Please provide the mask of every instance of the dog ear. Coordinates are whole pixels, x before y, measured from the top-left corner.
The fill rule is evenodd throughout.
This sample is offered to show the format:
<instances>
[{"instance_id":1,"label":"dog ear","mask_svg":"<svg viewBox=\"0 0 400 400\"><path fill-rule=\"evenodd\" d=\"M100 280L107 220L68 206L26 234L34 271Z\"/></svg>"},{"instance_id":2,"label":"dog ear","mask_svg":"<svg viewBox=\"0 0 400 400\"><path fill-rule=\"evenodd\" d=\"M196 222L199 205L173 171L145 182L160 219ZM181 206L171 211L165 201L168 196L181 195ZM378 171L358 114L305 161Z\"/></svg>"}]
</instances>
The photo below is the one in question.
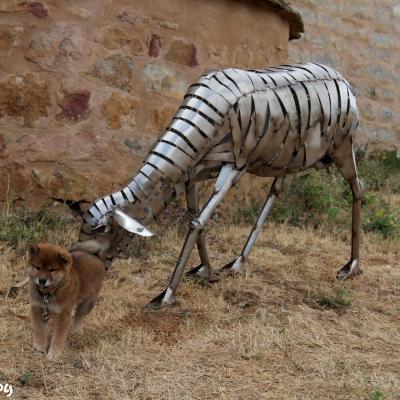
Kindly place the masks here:
<instances>
[{"instance_id":1,"label":"dog ear","mask_svg":"<svg viewBox=\"0 0 400 400\"><path fill-rule=\"evenodd\" d=\"M60 261L62 262L64 266L66 266L72 262L72 259L70 253L64 250L59 250L61 251L58 251L57 255Z\"/></svg>"},{"instance_id":2,"label":"dog ear","mask_svg":"<svg viewBox=\"0 0 400 400\"><path fill-rule=\"evenodd\" d=\"M32 243L28 243L27 246L27 254L32 256L37 254L39 251L39 246L36 244Z\"/></svg>"}]
</instances>

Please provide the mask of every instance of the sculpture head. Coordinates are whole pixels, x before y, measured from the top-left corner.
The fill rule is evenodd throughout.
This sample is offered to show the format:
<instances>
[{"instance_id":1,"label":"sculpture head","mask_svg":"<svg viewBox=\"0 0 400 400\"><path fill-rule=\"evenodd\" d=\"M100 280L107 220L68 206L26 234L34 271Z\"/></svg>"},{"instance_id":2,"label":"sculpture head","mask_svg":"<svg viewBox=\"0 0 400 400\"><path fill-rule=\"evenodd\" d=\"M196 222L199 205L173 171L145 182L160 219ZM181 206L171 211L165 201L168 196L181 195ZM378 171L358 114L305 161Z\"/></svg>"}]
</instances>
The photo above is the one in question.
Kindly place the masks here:
<instances>
[{"instance_id":1,"label":"sculpture head","mask_svg":"<svg viewBox=\"0 0 400 400\"><path fill-rule=\"evenodd\" d=\"M107 267L110 265L114 257L120 257L129 256L129 246L133 241L133 236L136 235L147 237L154 235L138 221L127 214L118 209L114 209L111 213L102 217L97 221L89 211L79 214L82 220L78 241L71 246L71 250L80 250L98 256L105 262Z\"/></svg>"}]
</instances>

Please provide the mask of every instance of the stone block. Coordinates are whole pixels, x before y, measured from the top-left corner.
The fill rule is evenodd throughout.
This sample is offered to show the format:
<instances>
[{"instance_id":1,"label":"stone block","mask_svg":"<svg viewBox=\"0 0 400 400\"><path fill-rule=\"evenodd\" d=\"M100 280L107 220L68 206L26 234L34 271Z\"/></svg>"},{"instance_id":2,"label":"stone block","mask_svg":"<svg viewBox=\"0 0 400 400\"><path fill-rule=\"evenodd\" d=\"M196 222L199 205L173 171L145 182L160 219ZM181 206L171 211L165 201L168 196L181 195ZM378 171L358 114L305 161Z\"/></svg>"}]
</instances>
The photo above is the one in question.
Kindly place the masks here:
<instances>
[{"instance_id":1,"label":"stone block","mask_svg":"<svg viewBox=\"0 0 400 400\"><path fill-rule=\"evenodd\" d=\"M181 100L188 86L187 82L183 78L181 72L167 65L160 63L149 63L144 66L142 73L142 79L146 87L162 94L166 96Z\"/></svg>"},{"instance_id":2,"label":"stone block","mask_svg":"<svg viewBox=\"0 0 400 400\"><path fill-rule=\"evenodd\" d=\"M372 17L371 5L365 3L363 4L359 4L355 3L357 4L353 4L349 5L351 6L352 17L363 19L371 19Z\"/></svg>"},{"instance_id":3,"label":"stone block","mask_svg":"<svg viewBox=\"0 0 400 400\"><path fill-rule=\"evenodd\" d=\"M371 126L369 130L366 131L367 136L370 140L374 142L378 142L386 144L389 144L393 142L394 137L393 134L387 129L388 128Z\"/></svg>"},{"instance_id":4,"label":"stone block","mask_svg":"<svg viewBox=\"0 0 400 400\"><path fill-rule=\"evenodd\" d=\"M161 38L158 34L154 34L153 32L149 41L148 51L148 55L151 57L158 57L160 52L161 46Z\"/></svg>"},{"instance_id":5,"label":"stone block","mask_svg":"<svg viewBox=\"0 0 400 400\"><path fill-rule=\"evenodd\" d=\"M380 113L380 119L384 122L392 122L394 119L396 114L395 114L394 110L388 107L382 107L380 110L379 115Z\"/></svg>"},{"instance_id":6,"label":"stone block","mask_svg":"<svg viewBox=\"0 0 400 400\"><path fill-rule=\"evenodd\" d=\"M67 6L67 10L74 15L79 17L85 20L89 18L89 17L93 15L93 10L90 10L89 8L78 6L80 5L72 5L68 7Z\"/></svg>"},{"instance_id":7,"label":"stone block","mask_svg":"<svg viewBox=\"0 0 400 400\"><path fill-rule=\"evenodd\" d=\"M127 138L126 140L125 138L124 144L129 148L134 151L139 151L143 149L143 145L135 138Z\"/></svg>"},{"instance_id":8,"label":"stone block","mask_svg":"<svg viewBox=\"0 0 400 400\"><path fill-rule=\"evenodd\" d=\"M13 27L9 27L3 26L3 27L0 31L0 50L8 50L12 48L16 47L20 45L20 40Z\"/></svg>"},{"instance_id":9,"label":"stone block","mask_svg":"<svg viewBox=\"0 0 400 400\"><path fill-rule=\"evenodd\" d=\"M87 118L89 114L89 102L91 93L86 90L81 90L75 92L67 93L69 92L64 93L64 97L60 100L57 103L61 109L61 112L56 115L56 120L64 120L77 122L83 120Z\"/></svg>"},{"instance_id":10,"label":"stone block","mask_svg":"<svg viewBox=\"0 0 400 400\"><path fill-rule=\"evenodd\" d=\"M100 43L105 47L110 50L120 49L122 47L130 43L130 38L126 31L117 27L107 27L102 29L99 36L100 37L96 40Z\"/></svg>"},{"instance_id":11,"label":"stone block","mask_svg":"<svg viewBox=\"0 0 400 400\"><path fill-rule=\"evenodd\" d=\"M103 45L105 47L110 50L116 50L120 49L124 47L129 48L131 53L136 56L143 54L144 49L140 39L136 36L128 33L124 30L118 27L109 27L109 26L102 29L96 41Z\"/></svg>"},{"instance_id":12,"label":"stone block","mask_svg":"<svg viewBox=\"0 0 400 400\"><path fill-rule=\"evenodd\" d=\"M363 107L362 118L368 121L374 121L376 118L374 111L374 107L370 104L368 104Z\"/></svg>"},{"instance_id":13,"label":"stone block","mask_svg":"<svg viewBox=\"0 0 400 400\"><path fill-rule=\"evenodd\" d=\"M389 72L386 68L376 64L370 64L368 67L368 72L370 77L375 80L380 81L384 81L384 82L388 81L390 76Z\"/></svg>"},{"instance_id":14,"label":"stone block","mask_svg":"<svg viewBox=\"0 0 400 400\"><path fill-rule=\"evenodd\" d=\"M43 70L53 70L60 66L64 66L70 63L75 63L81 59L81 49L80 32L76 30L62 25L55 26L45 31L40 31L32 37L29 43L28 48L25 54L25 59L36 64Z\"/></svg>"},{"instance_id":15,"label":"stone block","mask_svg":"<svg viewBox=\"0 0 400 400\"><path fill-rule=\"evenodd\" d=\"M104 102L102 106L102 115L105 119L109 129L118 129L122 127L123 122L127 122L130 127L135 127L135 109L137 105L137 101L131 98L126 96L122 96L117 93L112 93L109 99Z\"/></svg>"},{"instance_id":16,"label":"stone block","mask_svg":"<svg viewBox=\"0 0 400 400\"><path fill-rule=\"evenodd\" d=\"M336 55L329 53L323 53L319 54L316 54L315 57L315 62L324 64L325 65L335 68L339 68L340 64L340 62Z\"/></svg>"},{"instance_id":17,"label":"stone block","mask_svg":"<svg viewBox=\"0 0 400 400\"><path fill-rule=\"evenodd\" d=\"M395 43L394 39L391 34L386 34L374 32L370 37L370 42L375 46L385 48L389 48L393 47Z\"/></svg>"},{"instance_id":18,"label":"stone block","mask_svg":"<svg viewBox=\"0 0 400 400\"><path fill-rule=\"evenodd\" d=\"M47 117L50 104L50 95L47 83L37 80L32 73L24 75L14 76L9 77L7 81L0 82L0 118L4 116L8 116L16 118L21 118L25 127L33 127L36 120L42 117Z\"/></svg>"},{"instance_id":19,"label":"stone block","mask_svg":"<svg viewBox=\"0 0 400 400\"><path fill-rule=\"evenodd\" d=\"M6 149L6 141L3 135L1 133L0 136L0 153L4 152Z\"/></svg>"},{"instance_id":20,"label":"stone block","mask_svg":"<svg viewBox=\"0 0 400 400\"><path fill-rule=\"evenodd\" d=\"M133 66L133 61L130 57L126 57L121 55L113 55L102 60L97 63L92 71L92 75L100 80L109 86L118 88L128 92L131 90L131 81Z\"/></svg>"},{"instance_id":21,"label":"stone block","mask_svg":"<svg viewBox=\"0 0 400 400\"><path fill-rule=\"evenodd\" d=\"M37 17L40 18L44 18L48 16L48 12L44 5L40 2L36 2L38 1L34 2L26 2L25 5L27 11L33 14Z\"/></svg>"},{"instance_id":22,"label":"stone block","mask_svg":"<svg viewBox=\"0 0 400 400\"><path fill-rule=\"evenodd\" d=\"M176 107L174 107L171 105L167 105L160 108L156 108L152 113L152 124L154 128L156 131L161 133L168 125L176 111Z\"/></svg>"},{"instance_id":23,"label":"stone block","mask_svg":"<svg viewBox=\"0 0 400 400\"><path fill-rule=\"evenodd\" d=\"M178 64L185 65L190 67L194 67L198 65L197 56L197 49L194 43L189 43L179 39L175 39L170 45L166 58L167 60Z\"/></svg>"}]
</instances>

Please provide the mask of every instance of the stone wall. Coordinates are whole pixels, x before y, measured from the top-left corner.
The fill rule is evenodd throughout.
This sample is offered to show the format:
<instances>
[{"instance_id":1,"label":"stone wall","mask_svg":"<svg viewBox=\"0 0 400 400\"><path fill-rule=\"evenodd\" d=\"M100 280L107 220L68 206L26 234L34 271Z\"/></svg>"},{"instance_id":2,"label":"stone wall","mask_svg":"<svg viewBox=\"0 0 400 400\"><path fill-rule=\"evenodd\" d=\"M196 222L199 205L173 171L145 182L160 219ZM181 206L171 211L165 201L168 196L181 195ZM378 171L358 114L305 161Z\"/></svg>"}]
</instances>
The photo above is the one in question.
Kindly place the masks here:
<instances>
[{"instance_id":1,"label":"stone wall","mask_svg":"<svg viewBox=\"0 0 400 400\"><path fill-rule=\"evenodd\" d=\"M361 113L360 135L357 140L364 141L369 140L370 149L400 148L400 0L377 0L373 1L359 0L329 0L299 0L293 3L293 7L300 12L303 18L306 32L301 39L291 43L289 47L289 60L293 62L303 62L310 61L324 63L340 70L355 88Z\"/></svg>"},{"instance_id":2,"label":"stone wall","mask_svg":"<svg viewBox=\"0 0 400 400\"><path fill-rule=\"evenodd\" d=\"M139 0L52 0L32 1L0 0L0 202L9 199L39 205L44 199L92 200L119 187L131 177L154 141L166 126L177 108L188 85L206 69L229 66L261 68L287 61L288 38L298 36L302 21L279 0L257 2L233 0L155 0L146 2Z\"/></svg>"}]
</instances>

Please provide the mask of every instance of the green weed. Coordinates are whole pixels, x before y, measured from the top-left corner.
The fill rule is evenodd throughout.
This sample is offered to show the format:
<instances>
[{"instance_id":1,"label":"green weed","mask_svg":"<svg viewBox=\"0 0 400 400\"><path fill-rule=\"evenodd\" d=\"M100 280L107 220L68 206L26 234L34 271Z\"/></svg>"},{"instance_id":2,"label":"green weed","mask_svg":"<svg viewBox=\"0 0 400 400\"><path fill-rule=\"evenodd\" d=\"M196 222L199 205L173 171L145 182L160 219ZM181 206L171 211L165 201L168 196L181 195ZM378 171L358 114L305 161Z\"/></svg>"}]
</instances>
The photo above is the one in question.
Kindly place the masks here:
<instances>
[{"instance_id":1,"label":"green weed","mask_svg":"<svg viewBox=\"0 0 400 400\"><path fill-rule=\"evenodd\" d=\"M24 208L15 209L4 208L0 210L0 241L6 244L20 253L25 250L26 243L30 242L49 241L53 242L62 235L68 225L71 226L72 219L61 213L49 210L51 208L45 208L36 212L28 210Z\"/></svg>"},{"instance_id":2,"label":"green weed","mask_svg":"<svg viewBox=\"0 0 400 400\"><path fill-rule=\"evenodd\" d=\"M378 387L372 392L368 394L367 395L364 399L365 400L382 400L384 399L384 395L380 388Z\"/></svg>"},{"instance_id":3,"label":"green weed","mask_svg":"<svg viewBox=\"0 0 400 400\"><path fill-rule=\"evenodd\" d=\"M347 308L351 305L350 299L351 295L350 291L346 287L340 286L328 291L322 290L311 291L304 301L312 306L316 306L316 308L329 309L339 310Z\"/></svg>"},{"instance_id":4,"label":"green weed","mask_svg":"<svg viewBox=\"0 0 400 400\"><path fill-rule=\"evenodd\" d=\"M286 178L282 194L275 202L271 210L270 218L278 223L287 223L297 226L310 226L316 229L322 228L328 232L344 232L349 230L351 222L352 204L352 192L349 185L340 174L336 167L332 166L329 173L312 169ZM369 158L359 162L359 174L363 184L364 190L362 198L362 226L365 231L371 231L381 235L386 239L400 238L400 212L395 201L387 201L391 198L395 200L400 192L400 161L394 151L383 151L385 152L371 154ZM264 199L255 194L247 207L238 207L233 217L233 222L252 224L256 221L262 206Z\"/></svg>"}]
</instances>

